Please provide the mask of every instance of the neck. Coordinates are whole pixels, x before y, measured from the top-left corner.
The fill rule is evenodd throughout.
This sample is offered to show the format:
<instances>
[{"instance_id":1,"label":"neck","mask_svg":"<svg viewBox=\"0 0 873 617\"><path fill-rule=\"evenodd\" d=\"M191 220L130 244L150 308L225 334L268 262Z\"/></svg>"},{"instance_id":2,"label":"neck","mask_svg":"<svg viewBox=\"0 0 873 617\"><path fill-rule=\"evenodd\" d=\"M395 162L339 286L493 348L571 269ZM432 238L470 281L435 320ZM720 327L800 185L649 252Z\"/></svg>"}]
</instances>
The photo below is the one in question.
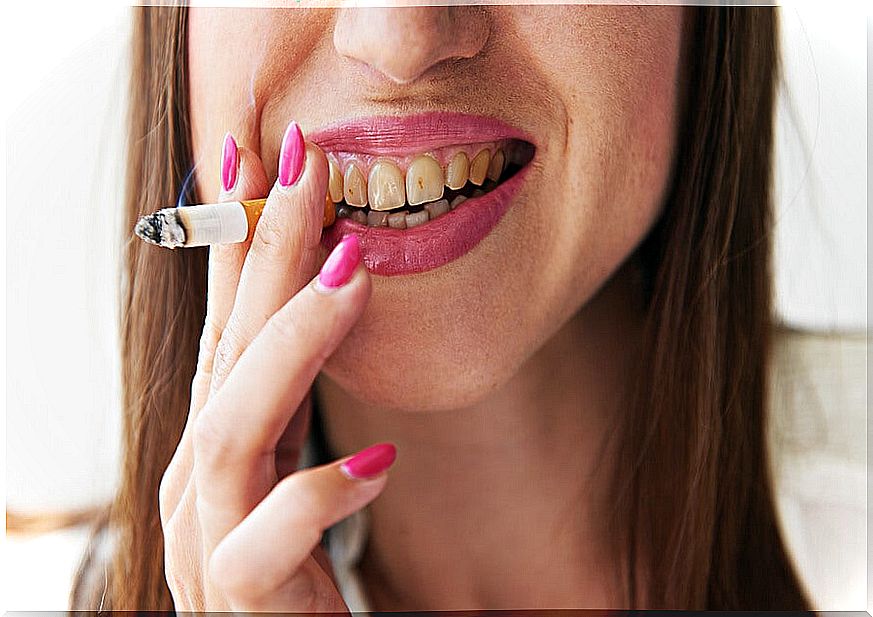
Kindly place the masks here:
<instances>
[{"instance_id":1,"label":"neck","mask_svg":"<svg viewBox=\"0 0 873 617\"><path fill-rule=\"evenodd\" d=\"M317 389L327 439L337 457L349 454L378 441L393 441L399 450L385 491L369 507L371 525L368 544L358 570L375 610L446 610L544 608L626 608L620 585L620 562L608 511L614 461L611 437L633 375L640 337L640 316L627 275L619 273L520 368L513 378L473 406L434 414L401 413L377 408L353 398L325 375L319 377Z\"/></svg>"}]
</instances>

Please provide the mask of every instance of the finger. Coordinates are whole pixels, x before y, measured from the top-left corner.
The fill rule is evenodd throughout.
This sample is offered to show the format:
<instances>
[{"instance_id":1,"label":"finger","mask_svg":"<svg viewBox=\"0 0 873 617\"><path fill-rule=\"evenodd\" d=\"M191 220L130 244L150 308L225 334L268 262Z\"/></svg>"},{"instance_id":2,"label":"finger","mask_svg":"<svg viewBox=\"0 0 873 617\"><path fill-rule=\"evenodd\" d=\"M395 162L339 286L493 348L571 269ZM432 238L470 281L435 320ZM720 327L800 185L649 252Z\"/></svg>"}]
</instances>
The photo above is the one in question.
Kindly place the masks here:
<instances>
[{"instance_id":1,"label":"finger","mask_svg":"<svg viewBox=\"0 0 873 617\"><path fill-rule=\"evenodd\" d=\"M277 477L281 479L297 470L303 445L311 424L312 408L312 390L311 387L303 401L293 415L278 441L275 450L275 456Z\"/></svg>"},{"instance_id":2,"label":"finger","mask_svg":"<svg viewBox=\"0 0 873 617\"><path fill-rule=\"evenodd\" d=\"M210 559L208 574L214 580L222 582L235 608L256 606L263 610L297 610L313 608L305 605L270 604L270 600L305 600L315 595L317 581L311 579L311 571L303 571L302 567L319 543L324 530L364 507L381 493L387 482L387 470L395 460L396 450L393 445L385 443L372 446L354 455L326 465L296 472L278 484L262 502L234 529L219 544ZM352 476L353 470L363 471L360 478Z\"/></svg>"},{"instance_id":3,"label":"finger","mask_svg":"<svg viewBox=\"0 0 873 617\"><path fill-rule=\"evenodd\" d=\"M357 239L353 237L340 243L326 263L322 273L273 315L242 355L223 386L207 403L198 417L194 428L195 474L199 501L202 505L201 519L211 541L216 541L242 520L255 504L266 495L275 480L275 449L293 414L306 395L317 373L362 313L371 292L370 277L361 263ZM347 283L326 293L318 280L337 263L337 256L346 256L346 273L353 265L355 269Z\"/></svg>"},{"instance_id":4,"label":"finger","mask_svg":"<svg viewBox=\"0 0 873 617\"><path fill-rule=\"evenodd\" d=\"M232 308L241 269L249 242L232 244L212 245L209 249L207 306L206 316L200 340L197 366L192 383L188 419L176 451L162 478L160 493L161 512L167 519L180 501L190 475L193 458L190 433L191 421L207 400L212 376L213 357L221 334ZM269 183L260 158L249 149L238 146L232 135L227 132L222 148L221 165L217 178L219 189L218 202L225 202L263 197L269 189Z\"/></svg>"},{"instance_id":5,"label":"finger","mask_svg":"<svg viewBox=\"0 0 873 617\"><path fill-rule=\"evenodd\" d=\"M239 243L210 245L209 252L207 310L203 333L201 340L197 374L200 381L196 396L192 396L192 410L196 413L205 401L211 384L214 353L232 310L241 272L250 241ZM243 147L237 147L232 136L228 133L223 151L222 178L222 189L219 195L220 202L254 199L266 195L270 187L261 159L253 152Z\"/></svg>"},{"instance_id":6,"label":"finger","mask_svg":"<svg viewBox=\"0 0 873 617\"><path fill-rule=\"evenodd\" d=\"M293 122L285 136L280 157L280 176L269 195L241 270L233 307L216 350L210 393L214 393L220 387L241 354L271 316L314 275L317 264L329 171L326 158L319 148L311 144L304 147L302 134ZM284 187L281 178L288 174L297 181ZM302 153L289 162L288 151ZM283 172L283 160L285 167L292 167L291 172Z\"/></svg>"}]
</instances>

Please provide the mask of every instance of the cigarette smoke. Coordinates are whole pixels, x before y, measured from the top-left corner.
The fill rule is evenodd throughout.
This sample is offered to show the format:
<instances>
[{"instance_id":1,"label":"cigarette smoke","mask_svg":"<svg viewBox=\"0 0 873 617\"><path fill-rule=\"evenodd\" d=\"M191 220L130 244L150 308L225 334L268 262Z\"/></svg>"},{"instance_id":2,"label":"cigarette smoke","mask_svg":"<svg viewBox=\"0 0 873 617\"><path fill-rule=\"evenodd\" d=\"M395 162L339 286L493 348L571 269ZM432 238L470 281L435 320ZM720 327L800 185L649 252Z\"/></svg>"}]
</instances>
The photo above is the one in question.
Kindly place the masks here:
<instances>
[{"instance_id":1,"label":"cigarette smoke","mask_svg":"<svg viewBox=\"0 0 873 617\"><path fill-rule=\"evenodd\" d=\"M183 181L177 197L176 207L182 207L187 203L191 203L194 199L193 193L194 175L195 171L199 164L199 160L190 167Z\"/></svg>"}]
</instances>

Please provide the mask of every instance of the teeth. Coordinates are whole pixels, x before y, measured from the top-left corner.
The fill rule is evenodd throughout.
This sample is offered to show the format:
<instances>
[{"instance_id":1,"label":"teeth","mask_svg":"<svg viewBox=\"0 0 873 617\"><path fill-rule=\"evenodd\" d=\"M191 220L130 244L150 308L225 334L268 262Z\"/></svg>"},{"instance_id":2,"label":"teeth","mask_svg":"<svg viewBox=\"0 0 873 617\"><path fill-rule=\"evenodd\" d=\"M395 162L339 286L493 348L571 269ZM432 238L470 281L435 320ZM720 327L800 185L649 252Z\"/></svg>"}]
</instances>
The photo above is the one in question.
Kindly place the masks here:
<instances>
[{"instance_id":1,"label":"teeth","mask_svg":"<svg viewBox=\"0 0 873 617\"><path fill-rule=\"evenodd\" d=\"M503 171L505 158L502 150L498 149L491 160L488 169L487 178L496 182L499 178Z\"/></svg>"},{"instance_id":2,"label":"teeth","mask_svg":"<svg viewBox=\"0 0 873 617\"><path fill-rule=\"evenodd\" d=\"M485 149L478 153L470 163L469 178L470 182L478 186L482 185L486 177L488 171L490 159L490 154L489 150Z\"/></svg>"},{"instance_id":3,"label":"teeth","mask_svg":"<svg viewBox=\"0 0 873 617\"><path fill-rule=\"evenodd\" d=\"M323 227L327 227L331 225L335 222L336 216L336 212L334 204L329 194L325 198L325 205L323 215Z\"/></svg>"},{"instance_id":4,"label":"teeth","mask_svg":"<svg viewBox=\"0 0 873 617\"><path fill-rule=\"evenodd\" d=\"M443 199L425 204L422 210L413 213L403 209L392 212L371 210L367 212L360 208L334 204L327 197L326 205L332 212L325 211L325 220L331 219L331 225L333 221L332 216L337 219L348 218L360 224L370 227L388 227L396 229L404 229L416 227L446 214L456 208L469 198L458 194L450 203L447 199ZM486 193L481 189L474 190L475 197Z\"/></svg>"},{"instance_id":5,"label":"teeth","mask_svg":"<svg viewBox=\"0 0 873 617\"><path fill-rule=\"evenodd\" d=\"M429 218L428 212L425 210L413 213L408 213L406 216L406 227L411 228L428 222Z\"/></svg>"},{"instance_id":6,"label":"teeth","mask_svg":"<svg viewBox=\"0 0 873 617\"><path fill-rule=\"evenodd\" d=\"M351 163L346 170L344 180L344 197L347 204L362 207L367 205L367 181L363 174L358 168L356 164Z\"/></svg>"},{"instance_id":7,"label":"teeth","mask_svg":"<svg viewBox=\"0 0 873 617\"><path fill-rule=\"evenodd\" d=\"M467 155L463 152L458 152L451 160L447 167L446 174L446 180L445 184L451 189L456 190L463 188L467 181L469 176L469 168L470 164Z\"/></svg>"},{"instance_id":8,"label":"teeth","mask_svg":"<svg viewBox=\"0 0 873 617\"><path fill-rule=\"evenodd\" d=\"M370 170L367 188L370 207L374 210L390 210L404 205L406 198L403 175L399 168L389 161L377 161Z\"/></svg>"},{"instance_id":9,"label":"teeth","mask_svg":"<svg viewBox=\"0 0 873 617\"><path fill-rule=\"evenodd\" d=\"M353 220L363 225L366 225L368 221L367 216L363 210L356 209L351 212L350 217Z\"/></svg>"},{"instance_id":10,"label":"teeth","mask_svg":"<svg viewBox=\"0 0 873 617\"><path fill-rule=\"evenodd\" d=\"M335 219L349 218L357 223L371 227L388 227L396 229L414 228L449 213L469 198L479 197L496 187L508 165L527 163L533 156L532 147L523 150L512 143L507 145L501 142L499 149L496 144L479 144L480 149L471 160L468 149L463 151L457 150L451 158L439 158L433 153L420 154L413 157L404 174L400 163L382 156L357 155L344 162L345 171L332 152L328 155L329 169L329 184L325 202L324 225L332 224ZM447 190L455 196L450 200L444 196ZM412 212L404 207L407 203L419 212ZM463 195L454 192L463 191Z\"/></svg>"},{"instance_id":11,"label":"teeth","mask_svg":"<svg viewBox=\"0 0 873 617\"><path fill-rule=\"evenodd\" d=\"M445 199L443 199L438 201L426 204L424 208L428 215L430 220L434 219L450 210L449 202Z\"/></svg>"},{"instance_id":12,"label":"teeth","mask_svg":"<svg viewBox=\"0 0 873 617\"><path fill-rule=\"evenodd\" d=\"M404 211L400 211L388 215L387 219L387 223L389 227L397 229L406 229L406 221L407 213Z\"/></svg>"},{"instance_id":13,"label":"teeth","mask_svg":"<svg viewBox=\"0 0 873 617\"><path fill-rule=\"evenodd\" d=\"M454 209L459 205L464 202L467 198L465 196L461 195L457 195L452 201L450 204L450 209Z\"/></svg>"},{"instance_id":14,"label":"teeth","mask_svg":"<svg viewBox=\"0 0 873 617\"><path fill-rule=\"evenodd\" d=\"M444 184L443 172L438 162L430 156L423 155L415 158L407 169L406 180L406 197L409 205L416 205L441 198L443 194Z\"/></svg>"},{"instance_id":15,"label":"teeth","mask_svg":"<svg viewBox=\"0 0 873 617\"><path fill-rule=\"evenodd\" d=\"M381 226L387 226L387 222L389 214L386 212L370 211L367 215L367 225L372 227Z\"/></svg>"},{"instance_id":16,"label":"teeth","mask_svg":"<svg viewBox=\"0 0 873 617\"><path fill-rule=\"evenodd\" d=\"M329 159L329 195L332 202L337 203L343 200L343 180L342 175L338 166L333 159Z\"/></svg>"}]
</instances>

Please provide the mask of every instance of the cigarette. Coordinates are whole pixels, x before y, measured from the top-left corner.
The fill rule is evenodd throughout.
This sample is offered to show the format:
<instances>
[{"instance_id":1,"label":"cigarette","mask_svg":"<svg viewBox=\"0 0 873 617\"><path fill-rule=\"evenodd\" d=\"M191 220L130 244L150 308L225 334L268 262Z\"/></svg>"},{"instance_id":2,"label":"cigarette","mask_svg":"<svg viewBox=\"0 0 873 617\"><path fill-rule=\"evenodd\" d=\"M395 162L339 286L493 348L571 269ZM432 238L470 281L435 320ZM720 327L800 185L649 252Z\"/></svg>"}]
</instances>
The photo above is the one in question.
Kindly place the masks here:
<instances>
[{"instance_id":1,"label":"cigarette","mask_svg":"<svg viewBox=\"0 0 873 617\"><path fill-rule=\"evenodd\" d=\"M134 233L143 240L151 244L172 249L244 242L251 239L266 202L265 198L260 199L209 204L202 204L171 208L164 208L140 218L134 228ZM327 227L334 223L335 217L334 205L328 196L325 201L323 227Z\"/></svg>"}]
</instances>

